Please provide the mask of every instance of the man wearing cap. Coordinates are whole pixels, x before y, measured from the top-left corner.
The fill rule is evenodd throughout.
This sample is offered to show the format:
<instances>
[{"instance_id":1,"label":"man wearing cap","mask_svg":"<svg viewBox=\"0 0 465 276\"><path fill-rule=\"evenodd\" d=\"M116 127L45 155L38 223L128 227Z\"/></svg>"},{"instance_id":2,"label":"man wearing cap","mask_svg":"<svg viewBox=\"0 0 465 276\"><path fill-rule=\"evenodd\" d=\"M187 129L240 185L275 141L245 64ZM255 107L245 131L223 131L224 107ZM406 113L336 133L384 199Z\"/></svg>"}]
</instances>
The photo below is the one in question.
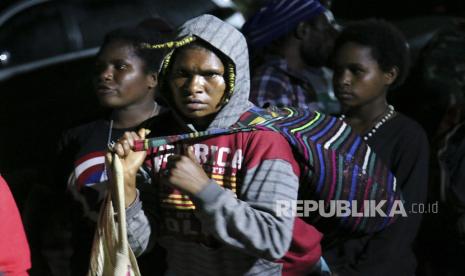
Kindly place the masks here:
<instances>
[{"instance_id":1,"label":"man wearing cap","mask_svg":"<svg viewBox=\"0 0 465 276\"><path fill-rule=\"evenodd\" d=\"M337 32L337 27L331 12L316 0L273 0L267 5L263 7L244 24L242 31L247 38L250 49L254 58L253 62L258 66L253 72L250 100L259 106L266 107L270 105L281 106L290 106L320 111L328 113L337 113L340 107L334 95L331 82L332 72L324 67L327 63Z\"/></svg>"}]
</instances>

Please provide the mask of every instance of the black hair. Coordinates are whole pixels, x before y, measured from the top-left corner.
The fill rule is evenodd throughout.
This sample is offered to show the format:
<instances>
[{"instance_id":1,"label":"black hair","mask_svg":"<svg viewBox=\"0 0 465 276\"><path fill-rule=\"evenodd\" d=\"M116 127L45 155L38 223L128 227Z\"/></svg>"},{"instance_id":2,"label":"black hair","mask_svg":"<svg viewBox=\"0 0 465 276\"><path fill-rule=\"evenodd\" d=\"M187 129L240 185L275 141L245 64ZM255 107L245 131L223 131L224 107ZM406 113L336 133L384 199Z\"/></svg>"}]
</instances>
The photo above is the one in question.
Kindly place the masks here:
<instances>
[{"instance_id":1,"label":"black hair","mask_svg":"<svg viewBox=\"0 0 465 276\"><path fill-rule=\"evenodd\" d=\"M144 61L144 73L157 72L163 59L165 53L163 49L158 50L148 49L140 46L145 43L154 44L162 44L172 39L172 29L169 24L161 19L156 18L143 21L138 25L134 27L125 27L116 29L106 34L103 42L100 51L110 44L117 42L127 43L129 45L133 47L135 53L140 59Z\"/></svg>"},{"instance_id":2,"label":"black hair","mask_svg":"<svg viewBox=\"0 0 465 276\"><path fill-rule=\"evenodd\" d=\"M398 75L396 79L389 88L395 88L401 85L407 77L410 65L410 53L407 42L404 36L393 24L381 19L366 19L349 24L345 27L336 40L333 55L346 43L351 42L370 48L372 57L376 60L382 70L387 72L394 67L398 68Z\"/></svg>"}]
</instances>

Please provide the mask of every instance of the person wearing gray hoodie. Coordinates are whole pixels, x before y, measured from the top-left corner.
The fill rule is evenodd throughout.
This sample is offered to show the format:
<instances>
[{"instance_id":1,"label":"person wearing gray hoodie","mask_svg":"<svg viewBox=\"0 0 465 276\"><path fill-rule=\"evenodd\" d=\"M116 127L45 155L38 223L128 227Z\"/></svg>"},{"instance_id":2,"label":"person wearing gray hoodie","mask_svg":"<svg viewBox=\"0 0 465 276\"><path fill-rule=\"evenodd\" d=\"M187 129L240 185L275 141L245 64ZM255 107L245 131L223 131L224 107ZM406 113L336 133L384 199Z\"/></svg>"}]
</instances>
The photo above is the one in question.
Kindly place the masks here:
<instances>
[{"instance_id":1,"label":"person wearing gray hoodie","mask_svg":"<svg viewBox=\"0 0 465 276\"><path fill-rule=\"evenodd\" d=\"M145 129L135 133L127 133L115 144L114 151L122 158L125 178L127 211L128 240L135 254L139 255L151 249L156 242L167 250L167 275L282 275L283 262L275 262L285 255L291 244L294 222L293 215L279 216L275 207L276 202L297 200L300 168L286 139L278 132L262 131L239 132L196 140L188 145L179 143L160 147L148 153L144 151L133 151L135 140L145 139ZM175 42L150 47L168 47L172 49L167 55L163 63L159 78L161 94L172 110L159 115L151 128L152 135L161 136L197 131L229 128L241 119L242 115L253 106L248 100L250 87L247 45L241 33L230 25L211 15L203 15L188 21L181 26ZM136 189L136 173L141 166L150 168L150 178L155 194L155 206L142 198L146 195ZM321 235L310 226L303 224L317 234L317 244Z\"/></svg>"}]
</instances>

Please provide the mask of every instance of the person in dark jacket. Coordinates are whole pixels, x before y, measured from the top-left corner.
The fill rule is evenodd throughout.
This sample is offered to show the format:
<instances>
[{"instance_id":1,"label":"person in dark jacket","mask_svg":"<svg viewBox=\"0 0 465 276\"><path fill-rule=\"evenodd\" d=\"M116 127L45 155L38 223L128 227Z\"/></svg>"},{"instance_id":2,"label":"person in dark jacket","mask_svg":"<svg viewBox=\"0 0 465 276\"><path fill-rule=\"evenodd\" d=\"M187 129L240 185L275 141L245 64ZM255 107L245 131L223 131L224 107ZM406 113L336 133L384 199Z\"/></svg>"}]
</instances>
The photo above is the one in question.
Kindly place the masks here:
<instances>
[{"instance_id":1,"label":"person in dark jacket","mask_svg":"<svg viewBox=\"0 0 465 276\"><path fill-rule=\"evenodd\" d=\"M155 99L155 93L158 82L158 72L163 56L163 50L154 51L142 48L142 43L162 43L170 39L171 30L168 24L160 19L151 19L152 23L149 28L140 26L120 28L109 32L105 37L97 56L94 71L94 82L95 92L101 106L107 111L103 117L88 123L69 129L63 134L59 143L57 168L56 166L57 180L62 186L66 185L66 192L72 199L65 203L70 213L69 219L71 231L71 249L72 253L70 269L72 275L86 275L90 257L90 252L99 211L107 186L107 170L104 163L104 157L108 144L120 137L126 131L135 130L146 125L164 109Z\"/></svg>"},{"instance_id":2,"label":"person in dark jacket","mask_svg":"<svg viewBox=\"0 0 465 276\"><path fill-rule=\"evenodd\" d=\"M366 20L351 24L344 29L336 41L333 56L334 84L336 95L342 105L342 113L339 118L356 130L393 172L397 180L396 184L401 190L405 199L404 206L408 216L400 218L390 226L378 233L337 243L331 247L325 249L324 255L328 261L332 271L339 275L415 275L416 261L412 246L420 225L421 215L414 207L425 203L426 199L428 171L428 155L429 147L426 134L419 124L396 111L393 106L388 104L386 97L389 89L401 84L407 75L409 67L409 54L406 41L400 32L393 25L381 20Z\"/></svg>"},{"instance_id":3,"label":"person in dark jacket","mask_svg":"<svg viewBox=\"0 0 465 276\"><path fill-rule=\"evenodd\" d=\"M274 106L290 106L319 111L330 114L339 112L339 103L335 97L331 81L332 71L326 67L337 33L338 27L330 10L323 5L317 0L275 0L268 2L249 18L242 28L242 31L246 37L253 56L250 100L261 107Z\"/></svg>"}]
</instances>

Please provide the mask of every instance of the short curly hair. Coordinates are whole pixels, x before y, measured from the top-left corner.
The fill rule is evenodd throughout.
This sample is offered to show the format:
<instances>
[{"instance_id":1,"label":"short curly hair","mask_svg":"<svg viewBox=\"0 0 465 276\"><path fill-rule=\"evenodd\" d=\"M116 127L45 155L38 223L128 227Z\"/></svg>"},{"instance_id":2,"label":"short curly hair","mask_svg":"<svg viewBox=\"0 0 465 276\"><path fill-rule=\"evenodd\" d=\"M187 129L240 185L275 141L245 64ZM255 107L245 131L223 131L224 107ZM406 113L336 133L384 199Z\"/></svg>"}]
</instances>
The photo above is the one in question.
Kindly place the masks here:
<instances>
[{"instance_id":1,"label":"short curly hair","mask_svg":"<svg viewBox=\"0 0 465 276\"><path fill-rule=\"evenodd\" d=\"M348 24L339 35L335 42L335 46L333 52L333 56L345 43L352 42L370 48L372 56L377 62L382 70L386 72L396 66L399 71L396 79L390 88L395 88L401 85L405 80L408 74L410 67L410 53L408 44L404 36L393 24L381 19L366 19Z\"/></svg>"}]
</instances>

